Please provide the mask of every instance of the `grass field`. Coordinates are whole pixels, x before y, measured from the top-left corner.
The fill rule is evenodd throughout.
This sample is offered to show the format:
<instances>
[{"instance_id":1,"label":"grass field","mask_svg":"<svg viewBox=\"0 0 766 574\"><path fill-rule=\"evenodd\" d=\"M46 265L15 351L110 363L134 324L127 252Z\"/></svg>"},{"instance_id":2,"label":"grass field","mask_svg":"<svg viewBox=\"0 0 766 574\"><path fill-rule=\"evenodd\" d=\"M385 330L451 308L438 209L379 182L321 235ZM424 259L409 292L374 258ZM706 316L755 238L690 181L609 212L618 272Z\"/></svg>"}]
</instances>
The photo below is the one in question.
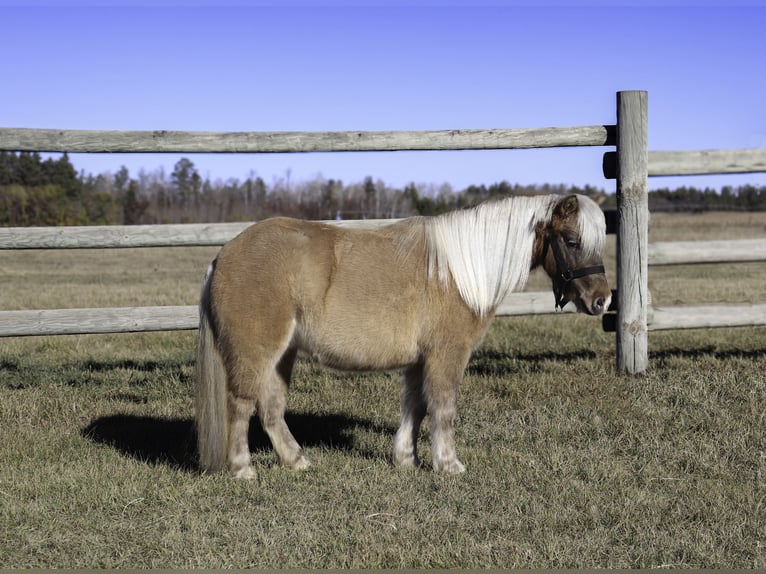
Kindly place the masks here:
<instances>
[{"instance_id":1,"label":"grass field","mask_svg":"<svg viewBox=\"0 0 766 574\"><path fill-rule=\"evenodd\" d=\"M389 455L400 409L397 374L349 374L323 370L300 360L290 396L288 423L315 464L309 471L296 473L281 468L256 421L249 436L258 478L244 483L225 476L199 476L194 465L191 383L195 332L0 339L0 564L4 567L218 567L387 568L410 567L766 567L766 330L753 328L650 333L650 372L643 378L621 378L614 371L614 339L593 318L564 315L497 319L470 363L461 392L457 442L467 473L457 478L430 473L426 431L422 438L426 468L416 471L393 468ZM202 272L216 248L1 253L0 304L5 309L178 304L195 304ZM651 268L650 285L655 305L736 301L766 302L766 264ZM653 215L650 240L766 237L766 214L659 215ZM546 283L535 275L529 288L542 289Z\"/></svg>"}]
</instances>

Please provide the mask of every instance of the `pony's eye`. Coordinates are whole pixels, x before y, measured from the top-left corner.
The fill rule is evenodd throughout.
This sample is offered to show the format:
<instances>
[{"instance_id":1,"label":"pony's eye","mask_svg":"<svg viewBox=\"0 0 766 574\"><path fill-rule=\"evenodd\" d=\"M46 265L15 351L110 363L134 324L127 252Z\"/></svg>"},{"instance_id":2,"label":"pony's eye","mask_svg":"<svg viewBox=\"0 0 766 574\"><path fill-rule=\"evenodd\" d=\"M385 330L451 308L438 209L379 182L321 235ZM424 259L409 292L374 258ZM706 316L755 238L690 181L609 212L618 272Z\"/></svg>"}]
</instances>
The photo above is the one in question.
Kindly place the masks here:
<instances>
[{"instance_id":1,"label":"pony's eye","mask_svg":"<svg viewBox=\"0 0 766 574\"><path fill-rule=\"evenodd\" d=\"M571 249L578 249L580 246L580 242L574 239L567 239L566 242L567 247Z\"/></svg>"}]
</instances>

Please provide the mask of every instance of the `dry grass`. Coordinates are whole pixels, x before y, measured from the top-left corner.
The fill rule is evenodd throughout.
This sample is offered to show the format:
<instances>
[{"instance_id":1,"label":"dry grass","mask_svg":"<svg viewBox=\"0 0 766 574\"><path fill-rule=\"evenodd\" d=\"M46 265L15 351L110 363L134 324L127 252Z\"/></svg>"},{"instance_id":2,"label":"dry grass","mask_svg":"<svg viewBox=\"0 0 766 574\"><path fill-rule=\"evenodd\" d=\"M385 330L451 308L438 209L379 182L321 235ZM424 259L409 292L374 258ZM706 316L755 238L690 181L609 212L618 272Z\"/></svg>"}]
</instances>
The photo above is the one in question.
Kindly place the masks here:
<instances>
[{"instance_id":1,"label":"dry grass","mask_svg":"<svg viewBox=\"0 0 766 574\"><path fill-rule=\"evenodd\" d=\"M380 567L766 567L766 338L764 329L751 328L651 333L649 375L627 380L614 374L613 336L602 332L597 321L581 316L498 319L470 364L461 392L458 447L469 473L457 478L393 468L388 457L398 415L398 382L394 374L342 374L299 361L287 420L316 464L307 473L282 470L256 422L250 436L258 478L245 484L224 476L200 477L194 470L190 386L195 336L192 332L0 339L0 562L5 567ZM0 288L4 308L194 304L201 275L215 249L4 253ZM664 303L766 299L766 268L748 264L744 269L712 266L653 269L650 274L652 293ZM652 216L652 239L737 237L744 224L750 227L749 237L764 235L765 214ZM538 276L529 288L544 288Z\"/></svg>"}]
</instances>

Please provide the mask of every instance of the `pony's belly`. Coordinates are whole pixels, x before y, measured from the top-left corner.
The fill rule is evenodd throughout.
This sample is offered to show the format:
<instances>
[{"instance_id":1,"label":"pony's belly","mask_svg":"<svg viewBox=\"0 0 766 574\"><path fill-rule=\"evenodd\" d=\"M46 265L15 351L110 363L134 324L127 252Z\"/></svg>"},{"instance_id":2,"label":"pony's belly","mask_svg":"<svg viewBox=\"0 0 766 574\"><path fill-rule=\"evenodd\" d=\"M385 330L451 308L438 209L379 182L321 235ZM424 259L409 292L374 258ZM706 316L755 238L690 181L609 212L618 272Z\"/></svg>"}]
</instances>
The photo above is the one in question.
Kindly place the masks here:
<instances>
[{"instance_id":1,"label":"pony's belly","mask_svg":"<svg viewBox=\"0 0 766 574\"><path fill-rule=\"evenodd\" d=\"M315 333L311 334L303 332L296 337L296 346L317 362L328 367L346 370L382 370L397 369L415 363L418 358L417 346L401 340L385 340L387 337L351 336L317 337Z\"/></svg>"}]
</instances>

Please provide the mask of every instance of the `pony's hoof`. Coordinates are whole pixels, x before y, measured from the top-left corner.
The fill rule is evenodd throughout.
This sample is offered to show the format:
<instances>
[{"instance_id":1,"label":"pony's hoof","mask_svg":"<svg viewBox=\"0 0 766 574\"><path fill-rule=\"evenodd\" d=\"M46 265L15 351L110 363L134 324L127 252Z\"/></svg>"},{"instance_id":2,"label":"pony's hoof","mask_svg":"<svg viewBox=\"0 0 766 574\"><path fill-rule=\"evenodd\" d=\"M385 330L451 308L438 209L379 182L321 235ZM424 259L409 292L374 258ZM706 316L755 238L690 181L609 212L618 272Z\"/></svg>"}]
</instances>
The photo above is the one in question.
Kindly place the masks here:
<instances>
[{"instance_id":1,"label":"pony's hoof","mask_svg":"<svg viewBox=\"0 0 766 574\"><path fill-rule=\"evenodd\" d=\"M457 459L452 459L454 460L444 461L439 464L434 464L434 470L438 472L447 474L451 474L455 475L465 473L466 470L464 465Z\"/></svg>"},{"instance_id":2,"label":"pony's hoof","mask_svg":"<svg viewBox=\"0 0 766 574\"><path fill-rule=\"evenodd\" d=\"M300 455L298 459L294 462L286 466L292 470L303 470L308 469L311 465L310 460L304 455Z\"/></svg>"},{"instance_id":3,"label":"pony's hoof","mask_svg":"<svg viewBox=\"0 0 766 574\"><path fill-rule=\"evenodd\" d=\"M254 470L251 465L231 472L234 478L240 480L249 480L254 479L256 475Z\"/></svg>"},{"instance_id":4,"label":"pony's hoof","mask_svg":"<svg viewBox=\"0 0 766 574\"><path fill-rule=\"evenodd\" d=\"M398 457L394 454L394 464L400 468L417 469L421 468L422 464L419 458L415 456L403 457Z\"/></svg>"}]
</instances>

